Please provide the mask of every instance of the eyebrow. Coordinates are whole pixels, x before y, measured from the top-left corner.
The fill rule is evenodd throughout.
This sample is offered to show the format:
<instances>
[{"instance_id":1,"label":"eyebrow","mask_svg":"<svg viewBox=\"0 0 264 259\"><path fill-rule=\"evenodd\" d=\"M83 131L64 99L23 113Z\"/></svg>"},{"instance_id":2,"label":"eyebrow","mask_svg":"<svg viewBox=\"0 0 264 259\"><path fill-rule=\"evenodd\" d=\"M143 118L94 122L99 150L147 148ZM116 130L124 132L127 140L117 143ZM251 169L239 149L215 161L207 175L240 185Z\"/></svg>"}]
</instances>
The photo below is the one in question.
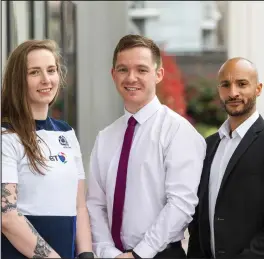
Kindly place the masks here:
<instances>
[{"instance_id":1,"label":"eyebrow","mask_svg":"<svg viewBox=\"0 0 264 259\"><path fill-rule=\"evenodd\" d=\"M235 81L239 82L244 81L249 82L249 80L247 79L238 79Z\"/></svg>"},{"instance_id":2,"label":"eyebrow","mask_svg":"<svg viewBox=\"0 0 264 259\"><path fill-rule=\"evenodd\" d=\"M227 80L223 80L219 82L221 83L219 84L228 83L230 82Z\"/></svg>"},{"instance_id":3,"label":"eyebrow","mask_svg":"<svg viewBox=\"0 0 264 259\"><path fill-rule=\"evenodd\" d=\"M32 67L28 68L28 70L35 69L41 69L41 67ZM49 66L47 67L49 68L58 67L55 65L51 65Z\"/></svg>"},{"instance_id":4,"label":"eyebrow","mask_svg":"<svg viewBox=\"0 0 264 259\"><path fill-rule=\"evenodd\" d=\"M142 67L148 69L149 69L149 67L145 65L138 65L138 67Z\"/></svg>"},{"instance_id":5,"label":"eyebrow","mask_svg":"<svg viewBox=\"0 0 264 259\"><path fill-rule=\"evenodd\" d=\"M239 82L245 81L248 82L250 81L247 79L238 79L234 81ZM228 80L222 80L224 81L220 81L220 84L226 83L230 83L230 81Z\"/></svg>"},{"instance_id":6,"label":"eyebrow","mask_svg":"<svg viewBox=\"0 0 264 259\"><path fill-rule=\"evenodd\" d=\"M136 65L136 67L143 67L144 68L149 69L149 67L145 65L141 64L137 64L139 65ZM122 64L120 64L116 66L116 70L117 69L121 67L126 67L126 65Z\"/></svg>"}]
</instances>

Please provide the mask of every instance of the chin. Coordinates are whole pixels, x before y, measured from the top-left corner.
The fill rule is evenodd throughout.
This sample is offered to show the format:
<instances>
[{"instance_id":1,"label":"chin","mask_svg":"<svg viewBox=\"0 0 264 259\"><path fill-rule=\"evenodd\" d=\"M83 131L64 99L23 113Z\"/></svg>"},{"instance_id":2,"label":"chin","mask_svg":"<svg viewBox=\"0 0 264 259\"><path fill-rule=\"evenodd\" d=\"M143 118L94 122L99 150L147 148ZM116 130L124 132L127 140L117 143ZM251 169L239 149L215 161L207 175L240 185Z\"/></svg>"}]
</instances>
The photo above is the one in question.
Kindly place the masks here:
<instances>
[{"instance_id":1,"label":"chin","mask_svg":"<svg viewBox=\"0 0 264 259\"><path fill-rule=\"evenodd\" d=\"M228 115L234 117L238 117L246 114L246 111L239 109L237 110L227 110Z\"/></svg>"},{"instance_id":2,"label":"chin","mask_svg":"<svg viewBox=\"0 0 264 259\"><path fill-rule=\"evenodd\" d=\"M53 99L49 99L47 100L42 100L38 102L35 103L38 105L50 105L50 103L51 103Z\"/></svg>"},{"instance_id":3,"label":"chin","mask_svg":"<svg viewBox=\"0 0 264 259\"><path fill-rule=\"evenodd\" d=\"M138 96L131 96L124 98L124 101L128 103L140 104L141 103L145 101L141 99L143 98L139 98Z\"/></svg>"}]
</instances>

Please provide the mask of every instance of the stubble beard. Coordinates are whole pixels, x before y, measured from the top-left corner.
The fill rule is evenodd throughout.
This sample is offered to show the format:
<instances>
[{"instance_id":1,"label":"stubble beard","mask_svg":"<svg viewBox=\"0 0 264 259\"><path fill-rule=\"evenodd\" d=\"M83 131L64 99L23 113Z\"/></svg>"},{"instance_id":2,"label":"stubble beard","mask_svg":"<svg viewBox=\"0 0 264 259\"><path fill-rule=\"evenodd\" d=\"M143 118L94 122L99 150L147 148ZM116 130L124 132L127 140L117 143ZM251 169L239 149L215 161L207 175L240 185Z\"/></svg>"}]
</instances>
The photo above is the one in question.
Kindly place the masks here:
<instances>
[{"instance_id":1,"label":"stubble beard","mask_svg":"<svg viewBox=\"0 0 264 259\"><path fill-rule=\"evenodd\" d=\"M242 104L244 105L242 109L240 110L234 111L230 110L227 106L229 101L235 101L235 99L230 99L225 101L221 100L221 104L222 108L226 111L226 113L230 116L236 117L245 115L250 113L255 106L256 104L256 96L253 97L248 99L248 102L245 104L243 100Z\"/></svg>"}]
</instances>

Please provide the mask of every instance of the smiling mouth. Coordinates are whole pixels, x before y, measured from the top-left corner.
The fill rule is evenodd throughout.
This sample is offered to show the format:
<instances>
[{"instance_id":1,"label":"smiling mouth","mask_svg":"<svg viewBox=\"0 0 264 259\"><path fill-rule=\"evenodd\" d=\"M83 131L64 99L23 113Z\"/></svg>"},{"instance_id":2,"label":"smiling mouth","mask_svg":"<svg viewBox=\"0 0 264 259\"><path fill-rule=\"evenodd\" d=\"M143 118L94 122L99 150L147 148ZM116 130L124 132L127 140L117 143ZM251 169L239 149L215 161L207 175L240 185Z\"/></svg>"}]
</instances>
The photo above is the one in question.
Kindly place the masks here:
<instances>
[{"instance_id":1,"label":"smiling mouth","mask_svg":"<svg viewBox=\"0 0 264 259\"><path fill-rule=\"evenodd\" d=\"M49 89L44 89L36 90L39 92L44 93L52 91L51 90L51 88L47 88Z\"/></svg>"},{"instance_id":2,"label":"smiling mouth","mask_svg":"<svg viewBox=\"0 0 264 259\"><path fill-rule=\"evenodd\" d=\"M128 91L135 91L140 90L140 88L132 87L126 87L124 88Z\"/></svg>"}]
</instances>

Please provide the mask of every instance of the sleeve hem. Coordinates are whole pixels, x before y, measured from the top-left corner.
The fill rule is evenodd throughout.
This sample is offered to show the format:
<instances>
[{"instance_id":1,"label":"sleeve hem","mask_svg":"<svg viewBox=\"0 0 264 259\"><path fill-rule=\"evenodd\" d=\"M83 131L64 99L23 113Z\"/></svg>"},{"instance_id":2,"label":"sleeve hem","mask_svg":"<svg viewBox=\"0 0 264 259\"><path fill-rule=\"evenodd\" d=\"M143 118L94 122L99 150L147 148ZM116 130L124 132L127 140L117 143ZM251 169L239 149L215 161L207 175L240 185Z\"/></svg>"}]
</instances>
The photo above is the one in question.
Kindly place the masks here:
<instances>
[{"instance_id":1,"label":"sleeve hem","mask_svg":"<svg viewBox=\"0 0 264 259\"><path fill-rule=\"evenodd\" d=\"M11 183L18 184L18 180L17 177L13 177L13 178L6 179L2 179L2 182L0 183L8 183L6 184Z\"/></svg>"},{"instance_id":2,"label":"sleeve hem","mask_svg":"<svg viewBox=\"0 0 264 259\"><path fill-rule=\"evenodd\" d=\"M132 250L142 258L153 258L157 253L157 251L156 251L151 247L143 240Z\"/></svg>"}]
</instances>

